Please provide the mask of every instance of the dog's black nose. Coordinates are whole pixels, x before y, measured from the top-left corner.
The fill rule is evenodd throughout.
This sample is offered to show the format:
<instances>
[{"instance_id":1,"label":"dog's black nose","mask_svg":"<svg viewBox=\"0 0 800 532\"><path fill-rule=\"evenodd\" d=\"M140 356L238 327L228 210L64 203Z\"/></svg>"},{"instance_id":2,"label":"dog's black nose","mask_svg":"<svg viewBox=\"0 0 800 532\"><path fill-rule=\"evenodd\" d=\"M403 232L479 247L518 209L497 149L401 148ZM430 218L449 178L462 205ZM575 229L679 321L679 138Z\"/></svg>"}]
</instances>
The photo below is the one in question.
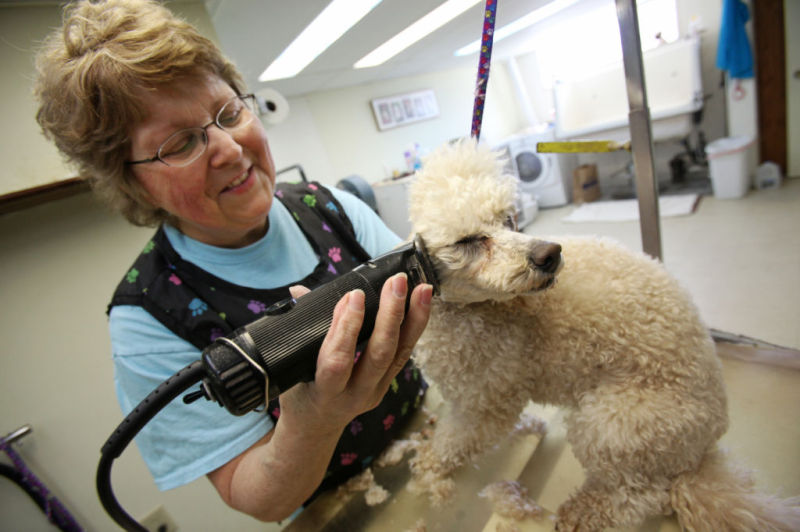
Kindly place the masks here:
<instances>
[{"instance_id":1,"label":"dog's black nose","mask_svg":"<svg viewBox=\"0 0 800 532\"><path fill-rule=\"evenodd\" d=\"M534 268L541 270L547 273L553 273L557 270L561 260L561 247L558 243L544 242L534 245L528 259Z\"/></svg>"}]
</instances>

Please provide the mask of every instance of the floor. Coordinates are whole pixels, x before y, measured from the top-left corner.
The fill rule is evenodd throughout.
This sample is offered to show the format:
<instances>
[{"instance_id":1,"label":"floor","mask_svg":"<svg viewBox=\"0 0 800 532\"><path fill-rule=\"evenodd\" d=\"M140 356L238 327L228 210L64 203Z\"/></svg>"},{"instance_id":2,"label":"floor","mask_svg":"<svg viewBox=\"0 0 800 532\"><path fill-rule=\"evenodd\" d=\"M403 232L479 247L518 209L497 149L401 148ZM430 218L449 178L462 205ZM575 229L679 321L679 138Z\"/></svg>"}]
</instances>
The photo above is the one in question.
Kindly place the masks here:
<instances>
[{"instance_id":1,"label":"floor","mask_svg":"<svg viewBox=\"0 0 800 532\"><path fill-rule=\"evenodd\" d=\"M683 283L692 295L707 326L730 333L751 337L773 344L800 349L800 220L800 179L789 179L778 189L752 190L744 198L723 200L703 195L693 215L661 218L662 257L666 268ZM561 221L577 207L569 205L565 207L541 210L524 232L557 240L558 235L600 235L614 238L632 249L642 250L639 222L572 223Z\"/></svg>"}]
</instances>

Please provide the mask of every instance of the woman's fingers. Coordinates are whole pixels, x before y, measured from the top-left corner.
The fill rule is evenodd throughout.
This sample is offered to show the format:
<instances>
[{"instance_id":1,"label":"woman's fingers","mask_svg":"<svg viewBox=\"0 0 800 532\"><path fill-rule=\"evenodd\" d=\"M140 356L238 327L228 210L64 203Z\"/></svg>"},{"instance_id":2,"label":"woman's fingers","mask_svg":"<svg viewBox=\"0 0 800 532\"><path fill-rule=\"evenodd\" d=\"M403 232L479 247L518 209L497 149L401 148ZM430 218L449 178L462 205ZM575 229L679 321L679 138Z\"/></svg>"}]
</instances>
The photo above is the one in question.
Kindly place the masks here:
<instances>
[{"instance_id":1,"label":"woman's fingers","mask_svg":"<svg viewBox=\"0 0 800 532\"><path fill-rule=\"evenodd\" d=\"M400 330L400 334L393 362L387 374L382 379L378 389L385 391L391 382L408 361L415 345L427 325L430 314L432 294L433 290L432 285L425 284L416 286L412 292L408 310Z\"/></svg>"},{"instance_id":2,"label":"woman's fingers","mask_svg":"<svg viewBox=\"0 0 800 532\"><path fill-rule=\"evenodd\" d=\"M387 280L382 287L378 311L375 320L375 325L365 350L361 357L355 371L352 385L356 394L360 391L372 391L392 366L397 348L400 331L404 316L407 290L407 277L405 273L395 275Z\"/></svg>"},{"instance_id":3,"label":"woman's fingers","mask_svg":"<svg viewBox=\"0 0 800 532\"><path fill-rule=\"evenodd\" d=\"M302 285L294 285L289 287L289 291L292 297L296 299L310 292L308 288Z\"/></svg>"},{"instance_id":4,"label":"woman's fingers","mask_svg":"<svg viewBox=\"0 0 800 532\"><path fill-rule=\"evenodd\" d=\"M335 306L332 323L328 333L323 341L318 358L315 378L316 384L325 394L334 393L341 393L346 388L351 376L358 335L364 319L364 292L360 290L355 290L346 294Z\"/></svg>"},{"instance_id":5,"label":"woman's fingers","mask_svg":"<svg viewBox=\"0 0 800 532\"><path fill-rule=\"evenodd\" d=\"M413 348L423 331L429 318L432 289L430 285L418 285L411 294L408 313L405 313L408 280L406 274L402 273L389 278L382 288L374 328L363 354L354 366L354 360L358 335L364 320L364 294L360 289L349 292L336 305L329 331L322 344L318 358L314 387L319 395L319 400L327 402L338 396L347 397L348 406L362 411L371 408L383 397L391 382L409 359Z\"/></svg>"}]
</instances>

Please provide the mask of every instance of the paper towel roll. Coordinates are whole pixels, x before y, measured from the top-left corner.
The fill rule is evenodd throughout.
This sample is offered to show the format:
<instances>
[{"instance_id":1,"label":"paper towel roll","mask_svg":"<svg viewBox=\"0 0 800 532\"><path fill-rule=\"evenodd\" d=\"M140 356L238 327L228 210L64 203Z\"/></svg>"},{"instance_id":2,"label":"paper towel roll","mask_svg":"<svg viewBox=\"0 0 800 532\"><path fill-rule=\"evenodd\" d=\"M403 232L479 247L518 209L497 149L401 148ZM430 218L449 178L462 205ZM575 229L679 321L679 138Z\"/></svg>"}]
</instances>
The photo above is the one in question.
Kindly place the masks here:
<instances>
[{"instance_id":1,"label":"paper towel roll","mask_svg":"<svg viewBox=\"0 0 800 532\"><path fill-rule=\"evenodd\" d=\"M270 126L280 124L288 117L289 111L289 105L287 100L276 90L270 88L260 89L256 95L259 107L260 116L265 125Z\"/></svg>"}]
</instances>

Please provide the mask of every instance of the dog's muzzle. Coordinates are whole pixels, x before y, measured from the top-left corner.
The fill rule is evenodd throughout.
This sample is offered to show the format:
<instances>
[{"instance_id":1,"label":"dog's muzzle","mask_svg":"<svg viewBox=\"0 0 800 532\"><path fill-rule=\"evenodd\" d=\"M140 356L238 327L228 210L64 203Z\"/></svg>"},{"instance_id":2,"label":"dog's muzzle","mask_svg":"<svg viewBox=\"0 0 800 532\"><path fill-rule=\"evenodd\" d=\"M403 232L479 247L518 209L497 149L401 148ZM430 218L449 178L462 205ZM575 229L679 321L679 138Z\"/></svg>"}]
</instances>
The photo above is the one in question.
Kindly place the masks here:
<instances>
[{"instance_id":1,"label":"dog's muzzle","mask_svg":"<svg viewBox=\"0 0 800 532\"><path fill-rule=\"evenodd\" d=\"M547 274L554 274L558 269L561 262L561 245L556 243L546 242L540 242L535 245L528 256L528 262L532 268Z\"/></svg>"}]
</instances>

